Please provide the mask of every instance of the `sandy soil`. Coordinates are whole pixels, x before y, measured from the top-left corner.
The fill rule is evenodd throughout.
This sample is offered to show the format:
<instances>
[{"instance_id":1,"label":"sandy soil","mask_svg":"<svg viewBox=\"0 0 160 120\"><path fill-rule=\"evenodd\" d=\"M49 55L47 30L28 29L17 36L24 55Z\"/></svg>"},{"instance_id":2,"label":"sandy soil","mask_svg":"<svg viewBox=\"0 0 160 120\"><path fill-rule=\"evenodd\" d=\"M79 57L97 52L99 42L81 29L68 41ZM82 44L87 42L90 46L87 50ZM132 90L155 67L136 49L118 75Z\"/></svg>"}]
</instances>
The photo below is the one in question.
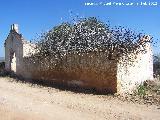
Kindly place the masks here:
<instances>
[{"instance_id":1,"label":"sandy soil","mask_svg":"<svg viewBox=\"0 0 160 120\"><path fill-rule=\"evenodd\" d=\"M148 106L146 105L141 105L137 103L133 103L125 101L124 102L112 96L102 95L95 95L89 94L75 93L68 91L63 91L58 89L47 87L38 86L38 85L31 86L31 84L26 84L19 82L12 81L12 79L6 77L4 78L0 77L0 120L107 120L111 120L109 119L116 120L121 119L139 120L143 119L148 120L160 120L160 107L153 105Z\"/></svg>"}]
</instances>

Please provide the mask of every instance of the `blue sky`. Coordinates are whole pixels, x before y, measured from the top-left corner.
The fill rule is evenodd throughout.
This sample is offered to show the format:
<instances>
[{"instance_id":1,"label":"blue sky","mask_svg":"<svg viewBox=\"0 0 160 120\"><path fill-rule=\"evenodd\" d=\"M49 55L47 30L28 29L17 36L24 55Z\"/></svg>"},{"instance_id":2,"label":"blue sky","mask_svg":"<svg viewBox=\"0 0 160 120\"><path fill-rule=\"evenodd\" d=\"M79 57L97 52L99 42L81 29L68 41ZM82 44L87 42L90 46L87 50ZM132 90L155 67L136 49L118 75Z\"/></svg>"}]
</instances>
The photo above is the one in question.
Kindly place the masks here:
<instances>
[{"instance_id":1,"label":"blue sky","mask_svg":"<svg viewBox=\"0 0 160 120\"><path fill-rule=\"evenodd\" d=\"M36 38L37 34L50 29L54 26L63 22L67 21L71 21L73 17L77 15L80 17L88 17L93 16L97 17L104 22L110 21L111 26L120 26L120 25L125 27L130 28L138 32L144 31L144 33L148 34L153 36L155 40L158 39L160 40L160 0L104 0L1 0L0 3L0 57L4 57L4 42L9 32L11 24L15 23L19 24L20 33L22 33L25 39L30 40ZM105 6L100 3L107 3L112 2L124 3L129 2L129 3L133 2L135 4L131 6L121 5L111 5ZM134 5L141 2L145 2L149 5L146 6L142 5ZM85 3L99 3L98 5L85 5ZM154 6L148 3L156 2L159 4ZM154 52L158 52L159 48L154 46ZM159 45L159 41L157 41L157 46ZM72 15L71 13L72 10Z\"/></svg>"}]
</instances>

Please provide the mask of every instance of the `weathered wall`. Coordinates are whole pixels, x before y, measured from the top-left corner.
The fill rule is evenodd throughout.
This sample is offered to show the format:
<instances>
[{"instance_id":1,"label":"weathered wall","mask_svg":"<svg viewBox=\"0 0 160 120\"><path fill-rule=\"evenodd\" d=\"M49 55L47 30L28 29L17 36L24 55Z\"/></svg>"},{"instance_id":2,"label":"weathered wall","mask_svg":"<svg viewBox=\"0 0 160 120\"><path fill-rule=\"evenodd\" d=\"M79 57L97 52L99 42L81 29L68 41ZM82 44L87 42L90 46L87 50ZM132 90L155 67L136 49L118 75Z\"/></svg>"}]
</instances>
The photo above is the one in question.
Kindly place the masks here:
<instances>
[{"instance_id":1,"label":"weathered wall","mask_svg":"<svg viewBox=\"0 0 160 120\"><path fill-rule=\"evenodd\" d=\"M30 54L35 54L35 51L36 45L24 40L23 41L23 57L28 57L32 55Z\"/></svg>"},{"instance_id":2,"label":"weathered wall","mask_svg":"<svg viewBox=\"0 0 160 120\"><path fill-rule=\"evenodd\" d=\"M121 61L118 63L113 60L107 60L106 54L102 52L100 53L95 52L74 54L74 53L68 54L57 60L53 57L48 57L44 56L42 59L37 57L33 59L30 55L35 54L35 50L36 46L30 43L25 41L22 36L18 32L18 25L12 25L11 30L5 42L5 69L10 71L10 70L14 71L18 75L20 75L26 78L38 79L52 81L56 82L70 86L79 86L89 88L95 88L98 90L105 90L109 92L120 92L118 93L130 92L134 89L136 85L138 85L144 81L153 79L153 69L152 50L150 44L146 44L147 53L143 54L139 54L136 59L134 57L134 61L131 66L130 63L126 61L125 62ZM150 37L145 36L140 42L142 42Z\"/></svg>"},{"instance_id":3,"label":"weathered wall","mask_svg":"<svg viewBox=\"0 0 160 120\"><path fill-rule=\"evenodd\" d=\"M16 73L17 74L21 74L23 63L23 57L30 56L30 55L35 53L35 45L30 43L25 40L24 39L21 34L18 33L19 29L18 31L18 26L17 24L13 24L12 26L11 24L11 29L9 34L6 40L5 41L5 69L8 71L12 71Z\"/></svg>"},{"instance_id":4,"label":"weathered wall","mask_svg":"<svg viewBox=\"0 0 160 120\"><path fill-rule=\"evenodd\" d=\"M22 59L23 51L23 44L22 44L20 36L16 33L12 31L8 36L5 42L5 69L10 71L11 70L15 72L15 73L19 72L19 69L22 63L21 62L23 58Z\"/></svg>"},{"instance_id":5,"label":"weathered wall","mask_svg":"<svg viewBox=\"0 0 160 120\"><path fill-rule=\"evenodd\" d=\"M24 68L21 74L22 76L34 79L39 79L53 81L70 86L80 86L86 88L94 88L100 91L112 92L116 92L117 90L117 76L116 78L117 70L117 65L116 61L111 60L107 61L106 58L105 53L96 54L96 53L84 53L80 55L76 54L69 54L65 56L61 62L53 63L51 58L45 58L38 61L34 62L29 58L25 58L24 61Z\"/></svg>"},{"instance_id":6,"label":"weathered wall","mask_svg":"<svg viewBox=\"0 0 160 120\"><path fill-rule=\"evenodd\" d=\"M121 62L117 63L116 61L112 60L107 60L106 57L105 53L81 53L80 55L76 54L69 54L63 57L62 61L57 61L56 62L54 58L45 57L40 59L38 57L37 60L30 57L26 57L22 60L24 60L24 64L22 66L21 71L21 75L27 78L37 79L57 82L63 84L70 86L79 86L87 88L95 88L99 90L110 92L114 92L123 93L132 92L136 87L136 86L140 84L146 80L152 80L153 78L153 69L152 50L150 44L146 45L147 51L146 53L140 53L136 56L136 60L135 58L133 58L134 62L132 64L128 61Z\"/></svg>"},{"instance_id":7,"label":"weathered wall","mask_svg":"<svg viewBox=\"0 0 160 120\"><path fill-rule=\"evenodd\" d=\"M128 61L122 62L122 61L118 64L117 68L117 72L118 92L121 93L129 92L129 93L133 92L133 91L138 85L142 83L146 80L153 80L153 64L152 53L152 49L149 42L148 44L147 42L146 47L146 53L140 53L136 56L136 60L134 57L134 62L132 63Z\"/></svg>"}]
</instances>

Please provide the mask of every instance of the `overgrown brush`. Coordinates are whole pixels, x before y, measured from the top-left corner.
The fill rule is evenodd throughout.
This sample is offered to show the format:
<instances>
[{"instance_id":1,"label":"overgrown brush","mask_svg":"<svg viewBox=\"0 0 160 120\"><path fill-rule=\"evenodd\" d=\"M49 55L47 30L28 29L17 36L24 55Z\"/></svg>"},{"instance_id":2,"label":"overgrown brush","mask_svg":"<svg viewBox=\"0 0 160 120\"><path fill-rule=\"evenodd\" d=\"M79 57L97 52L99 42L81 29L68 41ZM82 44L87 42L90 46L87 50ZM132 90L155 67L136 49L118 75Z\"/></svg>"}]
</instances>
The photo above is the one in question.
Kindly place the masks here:
<instances>
[{"instance_id":1,"label":"overgrown brush","mask_svg":"<svg viewBox=\"0 0 160 120\"><path fill-rule=\"evenodd\" d=\"M62 68L63 61L65 61L66 57L67 56L71 54L77 54L81 56L84 53L88 54L90 53L94 53L98 56L101 56L102 53L105 54L105 59L108 60L112 60L119 61L120 58L124 63L124 61L128 62L129 61L134 61L137 54L142 53L146 51L145 46L146 42L153 42L147 37L149 36L145 36L146 41L142 41L143 38L144 40L144 34L135 32L130 29L126 29L126 28L119 26L121 27L112 28L108 25L94 17L90 17L88 18L80 19L73 23L63 23L57 26L53 27L53 29L48 32L42 34L36 44L37 46L37 50L36 54L33 55L29 58L32 59L32 63L39 62L43 67L47 67L54 66L52 67L58 69ZM76 58L75 60L74 64L76 62ZM82 63L78 63L76 64L80 64Z\"/></svg>"}]
</instances>

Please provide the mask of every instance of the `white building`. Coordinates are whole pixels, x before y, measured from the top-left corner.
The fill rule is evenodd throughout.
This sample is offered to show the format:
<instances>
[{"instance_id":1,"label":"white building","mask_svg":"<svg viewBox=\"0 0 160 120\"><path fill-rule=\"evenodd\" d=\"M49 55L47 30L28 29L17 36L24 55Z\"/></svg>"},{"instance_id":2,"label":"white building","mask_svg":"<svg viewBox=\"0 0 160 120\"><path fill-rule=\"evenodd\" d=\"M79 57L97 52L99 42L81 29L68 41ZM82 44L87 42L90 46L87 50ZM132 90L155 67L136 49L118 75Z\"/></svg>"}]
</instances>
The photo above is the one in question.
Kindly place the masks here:
<instances>
[{"instance_id":1,"label":"white building","mask_svg":"<svg viewBox=\"0 0 160 120\"><path fill-rule=\"evenodd\" d=\"M121 93L128 92L132 91L135 87L136 86L140 84L146 80L152 80L153 78L153 68L152 49L150 44L148 41L145 46L147 51L144 54L140 53L137 55L133 63L133 65L129 65L129 63L121 61L111 66L112 62L108 62L108 64L105 68L110 68L112 69L112 66L115 66L114 70L106 70L110 74L106 73L105 74L111 75L109 76L103 75L106 77L102 80L96 80L95 84L92 83L92 86L90 82L93 80L87 80L90 79L90 76L84 77L84 75L80 75L82 80L84 81L78 80L76 80L82 83L81 85L83 86L87 83L88 86L94 87L96 88L99 84L99 88L103 88L102 87L111 89L114 91ZM30 54L30 53L34 54L35 52L35 45L28 42L23 38L21 34L19 34L18 25L14 23L11 27L10 33L5 41L5 69L9 71L13 71L17 74L21 74L22 76L26 76L23 74L26 74L31 77L36 76L34 72L29 71L23 69L25 69L24 64L28 64L23 62L23 58L31 55ZM141 41L146 41L150 40L150 36L144 36ZM31 68L35 65L31 66L33 65L29 66L31 70L34 70ZM37 70L37 65L34 69L35 72L36 68ZM38 73L38 77L42 74ZM71 80L75 83L77 83L78 82L74 82L74 80ZM78 73L76 74L80 74L82 73ZM70 82L69 80L68 83ZM114 84L109 84L112 83Z\"/></svg>"},{"instance_id":2,"label":"white building","mask_svg":"<svg viewBox=\"0 0 160 120\"><path fill-rule=\"evenodd\" d=\"M16 73L20 72L21 66L23 63L23 57L29 56L31 54L29 53L34 53L34 51L35 45L29 42L23 38L22 34L19 33L18 24L15 24L11 25L11 27L10 32L6 39L4 44L5 48L5 69L9 71L14 71Z\"/></svg>"}]
</instances>

